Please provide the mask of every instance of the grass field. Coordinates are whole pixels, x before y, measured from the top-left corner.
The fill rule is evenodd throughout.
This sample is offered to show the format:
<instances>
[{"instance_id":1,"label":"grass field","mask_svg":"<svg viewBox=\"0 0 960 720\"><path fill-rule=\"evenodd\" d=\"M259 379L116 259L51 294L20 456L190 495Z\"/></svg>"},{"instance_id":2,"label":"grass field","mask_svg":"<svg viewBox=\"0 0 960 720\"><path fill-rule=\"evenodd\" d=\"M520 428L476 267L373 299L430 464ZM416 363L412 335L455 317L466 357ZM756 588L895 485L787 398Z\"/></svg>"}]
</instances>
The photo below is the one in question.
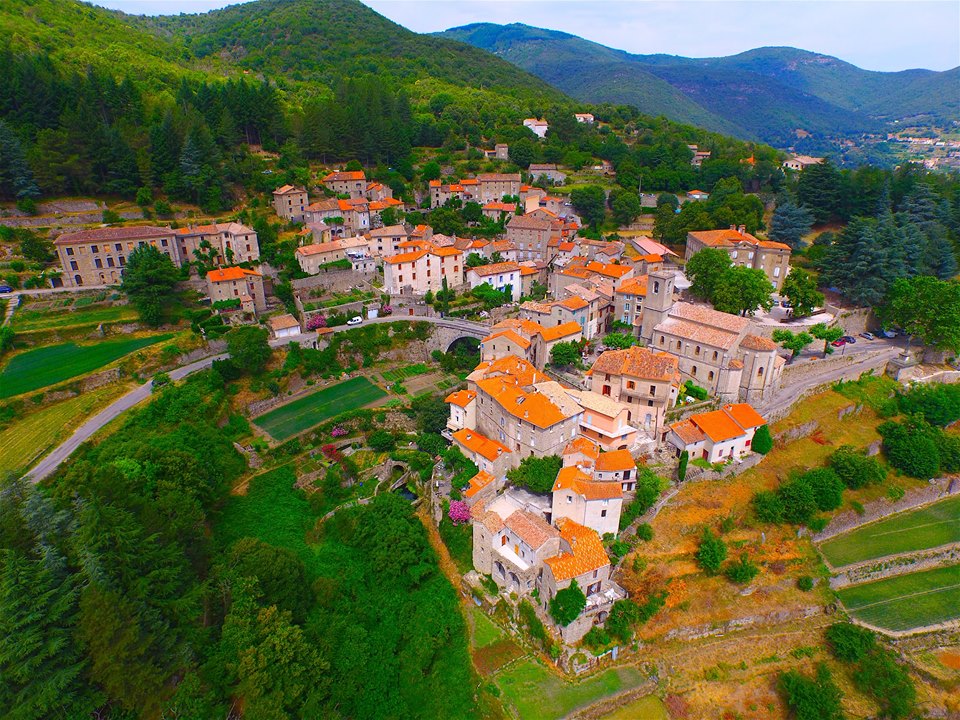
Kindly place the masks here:
<instances>
[{"instance_id":1,"label":"grass field","mask_svg":"<svg viewBox=\"0 0 960 720\"><path fill-rule=\"evenodd\" d=\"M501 688L503 699L515 708L521 720L555 720L566 716L575 710L589 705L605 697L634 688L641 684L644 678L638 670L632 667L613 669L579 683L566 682L533 659L523 659L495 676L496 683Z\"/></svg>"},{"instance_id":2,"label":"grass field","mask_svg":"<svg viewBox=\"0 0 960 720\"><path fill-rule=\"evenodd\" d=\"M662 701L657 696L646 696L630 703L607 715L602 716L601 720L669 720L670 716Z\"/></svg>"},{"instance_id":3,"label":"grass field","mask_svg":"<svg viewBox=\"0 0 960 720\"><path fill-rule=\"evenodd\" d=\"M81 345L70 343L43 347L15 355L0 372L0 399L10 397L65 381L98 369L122 357L147 346L169 339L171 334L100 342L95 344Z\"/></svg>"},{"instance_id":4,"label":"grass field","mask_svg":"<svg viewBox=\"0 0 960 720\"><path fill-rule=\"evenodd\" d=\"M473 626L472 643L475 648L482 648L492 644L502 639L504 635L502 630L482 611L478 608L473 608L471 613L474 622Z\"/></svg>"},{"instance_id":5,"label":"grass field","mask_svg":"<svg viewBox=\"0 0 960 720\"><path fill-rule=\"evenodd\" d=\"M838 590L838 597L852 616L875 626L895 631L912 629L960 618L960 565L903 575Z\"/></svg>"},{"instance_id":6,"label":"grass field","mask_svg":"<svg viewBox=\"0 0 960 720\"><path fill-rule=\"evenodd\" d=\"M953 496L921 509L904 512L866 525L828 540L820 545L820 549L826 559L835 567L905 552L925 549L960 541L960 496Z\"/></svg>"},{"instance_id":7,"label":"grass field","mask_svg":"<svg viewBox=\"0 0 960 720\"><path fill-rule=\"evenodd\" d=\"M137 312L131 305L121 306L98 307L73 311L62 310L54 311L31 310L25 309L15 313L11 323L15 332L21 333L71 327L78 327L121 322L132 322L137 320Z\"/></svg>"},{"instance_id":8,"label":"grass field","mask_svg":"<svg viewBox=\"0 0 960 720\"><path fill-rule=\"evenodd\" d=\"M390 382L402 381L407 378L424 374L430 371L429 367L421 362L407 367L390 370L383 372L382 375L385 381Z\"/></svg>"},{"instance_id":9,"label":"grass field","mask_svg":"<svg viewBox=\"0 0 960 720\"><path fill-rule=\"evenodd\" d=\"M72 429L111 399L126 389L117 385L103 387L37 411L0 432L0 476L10 472L20 472L32 465L34 461L60 441L64 440Z\"/></svg>"},{"instance_id":10,"label":"grass field","mask_svg":"<svg viewBox=\"0 0 960 720\"><path fill-rule=\"evenodd\" d=\"M252 421L277 440L282 441L343 412L362 407L386 396L385 392L364 377L356 377L349 380L313 393L303 398L277 408L256 418Z\"/></svg>"}]
</instances>

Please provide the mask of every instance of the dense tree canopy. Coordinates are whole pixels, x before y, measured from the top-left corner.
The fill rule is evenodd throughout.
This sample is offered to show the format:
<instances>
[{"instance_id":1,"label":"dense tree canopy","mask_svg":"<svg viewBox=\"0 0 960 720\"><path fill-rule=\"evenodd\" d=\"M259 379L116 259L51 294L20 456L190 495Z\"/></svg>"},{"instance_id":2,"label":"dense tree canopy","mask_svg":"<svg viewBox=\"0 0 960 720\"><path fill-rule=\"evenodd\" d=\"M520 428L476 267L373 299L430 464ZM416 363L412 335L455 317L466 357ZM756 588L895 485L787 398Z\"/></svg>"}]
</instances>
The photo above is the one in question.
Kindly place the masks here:
<instances>
[{"instance_id":1,"label":"dense tree canopy","mask_svg":"<svg viewBox=\"0 0 960 720\"><path fill-rule=\"evenodd\" d=\"M145 244L136 248L127 259L127 263L123 275L122 288L136 308L142 320L150 325L159 325L162 320L164 306L169 304L170 294L179 278L179 272L169 257L150 244Z\"/></svg>"}]
</instances>

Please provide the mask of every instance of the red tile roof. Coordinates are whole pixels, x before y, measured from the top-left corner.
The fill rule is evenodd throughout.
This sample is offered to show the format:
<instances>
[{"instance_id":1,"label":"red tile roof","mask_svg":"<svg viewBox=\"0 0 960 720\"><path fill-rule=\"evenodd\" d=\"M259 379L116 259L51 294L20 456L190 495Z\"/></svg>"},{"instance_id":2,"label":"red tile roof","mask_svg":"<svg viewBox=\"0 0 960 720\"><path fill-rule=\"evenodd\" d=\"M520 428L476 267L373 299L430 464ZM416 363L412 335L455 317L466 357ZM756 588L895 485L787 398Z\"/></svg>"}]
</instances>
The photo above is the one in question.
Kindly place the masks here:
<instances>
[{"instance_id":1,"label":"red tile roof","mask_svg":"<svg viewBox=\"0 0 960 720\"><path fill-rule=\"evenodd\" d=\"M568 518L561 518L556 521L562 539L566 541L571 548L571 552L564 552L557 556L544 559L550 568L556 581L560 582L609 566L609 559L598 534L593 530L583 526Z\"/></svg>"},{"instance_id":2,"label":"red tile roof","mask_svg":"<svg viewBox=\"0 0 960 720\"><path fill-rule=\"evenodd\" d=\"M206 276L208 281L216 283L219 282L240 280L248 276L261 277L260 273L256 271L234 266L234 267L221 268L209 271Z\"/></svg>"}]
</instances>

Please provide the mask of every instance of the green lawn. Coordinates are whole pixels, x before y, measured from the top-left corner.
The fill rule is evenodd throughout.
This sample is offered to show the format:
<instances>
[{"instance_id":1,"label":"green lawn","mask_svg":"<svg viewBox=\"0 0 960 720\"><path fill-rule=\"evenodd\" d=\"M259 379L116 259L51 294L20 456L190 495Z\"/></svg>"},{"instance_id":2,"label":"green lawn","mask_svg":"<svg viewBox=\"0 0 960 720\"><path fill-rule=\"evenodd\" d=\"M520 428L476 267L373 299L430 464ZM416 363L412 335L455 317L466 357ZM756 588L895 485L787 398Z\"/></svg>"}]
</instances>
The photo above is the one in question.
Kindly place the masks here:
<instances>
[{"instance_id":1,"label":"green lawn","mask_svg":"<svg viewBox=\"0 0 960 720\"><path fill-rule=\"evenodd\" d=\"M826 559L835 567L905 552L925 549L960 541L960 496L953 496L926 507L901 513L866 525L828 540L820 545L820 549Z\"/></svg>"},{"instance_id":2,"label":"green lawn","mask_svg":"<svg viewBox=\"0 0 960 720\"><path fill-rule=\"evenodd\" d=\"M670 716L662 701L657 696L644 696L638 700L628 704L609 714L602 717L601 720L669 720Z\"/></svg>"},{"instance_id":3,"label":"green lawn","mask_svg":"<svg viewBox=\"0 0 960 720\"><path fill-rule=\"evenodd\" d=\"M605 697L637 687L644 679L640 672L632 667L612 669L590 679L577 683L566 682L533 659L522 659L494 677L502 692L503 699L515 708L521 720L556 720L566 716L577 709L585 707Z\"/></svg>"},{"instance_id":4,"label":"green lawn","mask_svg":"<svg viewBox=\"0 0 960 720\"><path fill-rule=\"evenodd\" d=\"M419 363L402 368L385 371L382 375L385 381L392 382L400 381L406 378L424 374L430 371L429 367L423 363Z\"/></svg>"},{"instance_id":5,"label":"green lawn","mask_svg":"<svg viewBox=\"0 0 960 720\"><path fill-rule=\"evenodd\" d=\"M20 472L28 468L56 444L67 437L71 429L123 390L116 385L109 385L39 410L21 420L16 421L0 433L0 476L10 472Z\"/></svg>"},{"instance_id":6,"label":"green lawn","mask_svg":"<svg viewBox=\"0 0 960 720\"><path fill-rule=\"evenodd\" d=\"M356 377L339 384L320 390L305 397L277 408L254 419L254 423L263 429L277 440L282 441L343 412L362 407L386 396L385 392L364 377Z\"/></svg>"},{"instance_id":7,"label":"green lawn","mask_svg":"<svg viewBox=\"0 0 960 720\"><path fill-rule=\"evenodd\" d=\"M74 311L60 309L55 311L31 310L27 309L19 310L15 313L11 323L15 332L26 332L46 330L69 327L76 327L123 322L132 322L137 320L137 312L131 305L119 306L98 307Z\"/></svg>"},{"instance_id":8,"label":"green lawn","mask_svg":"<svg viewBox=\"0 0 960 720\"><path fill-rule=\"evenodd\" d=\"M478 608L472 608L472 615L474 623L472 641L473 647L478 648L484 648L502 639L504 635L502 630L482 611Z\"/></svg>"},{"instance_id":9,"label":"green lawn","mask_svg":"<svg viewBox=\"0 0 960 720\"><path fill-rule=\"evenodd\" d=\"M68 343L43 347L15 355L0 372L0 399L17 395L62 382L98 369L137 350L173 337L170 333L145 337L106 341L83 345Z\"/></svg>"},{"instance_id":10,"label":"green lawn","mask_svg":"<svg viewBox=\"0 0 960 720\"><path fill-rule=\"evenodd\" d=\"M960 618L960 564L937 569L903 575L838 590L838 597L852 616L875 626L896 631L916 628Z\"/></svg>"}]
</instances>

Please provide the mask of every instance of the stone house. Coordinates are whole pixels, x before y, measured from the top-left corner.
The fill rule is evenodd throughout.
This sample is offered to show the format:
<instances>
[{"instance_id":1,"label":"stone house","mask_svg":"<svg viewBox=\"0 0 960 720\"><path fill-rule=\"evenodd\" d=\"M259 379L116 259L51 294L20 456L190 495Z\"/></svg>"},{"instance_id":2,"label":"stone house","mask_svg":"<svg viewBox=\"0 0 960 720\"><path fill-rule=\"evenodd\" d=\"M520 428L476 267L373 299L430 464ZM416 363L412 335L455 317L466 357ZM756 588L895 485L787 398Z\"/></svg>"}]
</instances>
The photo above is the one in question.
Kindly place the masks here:
<instances>
[{"instance_id":1,"label":"stone house","mask_svg":"<svg viewBox=\"0 0 960 720\"><path fill-rule=\"evenodd\" d=\"M303 217L304 221L308 226L322 224L329 228L332 236L342 236L345 232L345 219L338 199L332 198L313 202L304 209Z\"/></svg>"},{"instance_id":2,"label":"stone house","mask_svg":"<svg viewBox=\"0 0 960 720\"><path fill-rule=\"evenodd\" d=\"M595 443L605 451L620 450L628 450L638 442L639 436L636 428L631 425L631 409L627 405L595 392L570 389L568 393L583 409L580 425L580 435Z\"/></svg>"},{"instance_id":3,"label":"stone house","mask_svg":"<svg viewBox=\"0 0 960 720\"><path fill-rule=\"evenodd\" d=\"M150 244L166 255L179 267L182 263L175 231L164 227L140 226L136 227L107 227L62 234L53 241L63 270L64 286L72 287L120 283L127 258L137 247Z\"/></svg>"},{"instance_id":4,"label":"stone house","mask_svg":"<svg viewBox=\"0 0 960 720\"><path fill-rule=\"evenodd\" d=\"M268 323L274 337L278 339L297 335L301 333L299 321L292 314L283 314L269 319Z\"/></svg>"},{"instance_id":5,"label":"stone house","mask_svg":"<svg viewBox=\"0 0 960 720\"><path fill-rule=\"evenodd\" d=\"M745 403L724 405L720 410L692 415L687 419L671 424L664 434L664 440L675 448L678 457L683 450L687 451L691 459L700 458L712 463L740 458L751 452L752 440L757 429L766 424L766 420L749 404Z\"/></svg>"},{"instance_id":6,"label":"stone house","mask_svg":"<svg viewBox=\"0 0 960 720\"><path fill-rule=\"evenodd\" d=\"M592 476L576 466L567 466L560 470L552 490L552 520L556 523L562 518L569 518L581 525L592 529L601 536L607 533L618 534L623 499L623 495L620 483L595 481Z\"/></svg>"},{"instance_id":7,"label":"stone house","mask_svg":"<svg viewBox=\"0 0 960 720\"><path fill-rule=\"evenodd\" d=\"M495 221L499 221L503 218L507 218L516 213L516 205L513 203L506 203L499 201L493 201L487 203L482 206L482 211L483 215Z\"/></svg>"},{"instance_id":8,"label":"stone house","mask_svg":"<svg viewBox=\"0 0 960 720\"><path fill-rule=\"evenodd\" d=\"M559 239L560 233L556 222L544 217L537 217L529 215L515 215L510 217L506 225L506 238L514 243L518 251L518 257L522 260L543 260L548 258L548 244L553 237Z\"/></svg>"},{"instance_id":9,"label":"stone house","mask_svg":"<svg viewBox=\"0 0 960 720\"><path fill-rule=\"evenodd\" d=\"M641 335L650 349L670 353L678 358L680 374L726 401L760 402L778 389L785 359L778 354L778 346L760 333L750 319L717 311L709 307L673 301L674 274L663 271L650 274L641 327Z\"/></svg>"},{"instance_id":10,"label":"stone house","mask_svg":"<svg viewBox=\"0 0 960 720\"><path fill-rule=\"evenodd\" d=\"M487 284L496 289L502 291L510 288L512 301L518 301L521 289L520 266L515 262L502 262L469 268L466 272L466 281L471 289L483 284Z\"/></svg>"},{"instance_id":11,"label":"stone house","mask_svg":"<svg viewBox=\"0 0 960 720\"><path fill-rule=\"evenodd\" d=\"M308 193L305 189L289 185L285 185L273 191L273 203L276 214L281 218L292 221L301 221L306 207L309 203Z\"/></svg>"},{"instance_id":12,"label":"stone house","mask_svg":"<svg viewBox=\"0 0 960 720\"><path fill-rule=\"evenodd\" d=\"M481 361L492 361L512 355L524 359L538 369L542 370L549 358L551 349L559 342L579 342L582 336L580 326L573 322L547 327L526 319L508 318L494 325L489 335L481 340Z\"/></svg>"},{"instance_id":13,"label":"stone house","mask_svg":"<svg viewBox=\"0 0 960 720\"><path fill-rule=\"evenodd\" d=\"M353 259L349 256L366 255L369 244L368 240L362 236L338 239L323 243L319 243L301 246L295 252L295 257L302 270L308 274L313 275L317 274L323 265L340 260Z\"/></svg>"},{"instance_id":14,"label":"stone house","mask_svg":"<svg viewBox=\"0 0 960 720\"><path fill-rule=\"evenodd\" d=\"M743 225L737 226L731 225L729 229L707 231L689 232L687 236L685 259L689 260L695 253L705 248L723 249L730 257L733 265L762 270L776 291L779 291L789 271L791 249L787 244L766 240L760 240L746 231Z\"/></svg>"},{"instance_id":15,"label":"stone house","mask_svg":"<svg viewBox=\"0 0 960 720\"><path fill-rule=\"evenodd\" d=\"M595 120L593 114L589 113L575 113L574 116L578 123L593 124Z\"/></svg>"},{"instance_id":16,"label":"stone house","mask_svg":"<svg viewBox=\"0 0 960 720\"><path fill-rule=\"evenodd\" d=\"M482 471L486 472L496 478L504 478L507 470L514 466L514 454L504 444L490 438L473 428L463 428L452 433L450 437L455 446Z\"/></svg>"},{"instance_id":17,"label":"stone house","mask_svg":"<svg viewBox=\"0 0 960 720\"><path fill-rule=\"evenodd\" d=\"M528 172L534 181L544 178L556 184L562 184L566 178L566 174L560 170L556 164L531 164L528 168Z\"/></svg>"},{"instance_id":18,"label":"stone house","mask_svg":"<svg viewBox=\"0 0 960 720\"><path fill-rule=\"evenodd\" d=\"M379 257L387 257L398 253L400 244L406 242L408 238L407 232L403 225L394 225L384 227L371 229L365 236L370 240L368 250L373 255Z\"/></svg>"},{"instance_id":19,"label":"stone house","mask_svg":"<svg viewBox=\"0 0 960 720\"><path fill-rule=\"evenodd\" d=\"M476 179L478 191L473 199L483 204L502 200L504 196L518 197L520 193L521 177L519 173L486 173L478 175Z\"/></svg>"},{"instance_id":20,"label":"stone house","mask_svg":"<svg viewBox=\"0 0 960 720\"><path fill-rule=\"evenodd\" d=\"M523 120L523 126L527 128L532 132L540 139L544 139L549 128L549 124L546 120L535 118L528 118Z\"/></svg>"},{"instance_id":21,"label":"stone house","mask_svg":"<svg viewBox=\"0 0 960 720\"><path fill-rule=\"evenodd\" d=\"M322 184L330 191L339 195L349 195L350 198L364 198L367 190L367 180L363 171L336 171L330 173L321 180Z\"/></svg>"},{"instance_id":22,"label":"stone house","mask_svg":"<svg viewBox=\"0 0 960 720\"><path fill-rule=\"evenodd\" d=\"M428 291L435 292L441 289L445 278L450 289L460 287L464 282L464 252L452 246L441 247L429 242L423 242L418 249L386 257L383 266L385 292L392 294L408 292L418 295L425 295Z\"/></svg>"},{"instance_id":23,"label":"stone house","mask_svg":"<svg viewBox=\"0 0 960 720\"><path fill-rule=\"evenodd\" d=\"M678 397L680 378L678 358L668 353L634 346L623 350L607 350L600 355L586 374L593 392L626 406L629 410L628 420L657 438L663 426L666 411L674 405Z\"/></svg>"},{"instance_id":24,"label":"stone house","mask_svg":"<svg viewBox=\"0 0 960 720\"><path fill-rule=\"evenodd\" d=\"M206 276L208 295L213 302L237 299L244 303L252 302L256 312L261 312L267 309L262 276L259 272L239 267L228 267L209 271Z\"/></svg>"},{"instance_id":25,"label":"stone house","mask_svg":"<svg viewBox=\"0 0 960 720\"><path fill-rule=\"evenodd\" d=\"M614 319L620 322L628 324L632 327L631 335L639 336L642 322L642 312L643 300L647 291L647 274L625 280L615 291Z\"/></svg>"},{"instance_id":26,"label":"stone house","mask_svg":"<svg viewBox=\"0 0 960 720\"><path fill-rule=\"evenodd\" d=\"M236 263L255 262L259 259L259 246L256 232L250 227L235 222L177 228L177 242L183 263L197 259L201 256L213 259L213 264L217 266Z\"/></svg>"}]
</instances>

